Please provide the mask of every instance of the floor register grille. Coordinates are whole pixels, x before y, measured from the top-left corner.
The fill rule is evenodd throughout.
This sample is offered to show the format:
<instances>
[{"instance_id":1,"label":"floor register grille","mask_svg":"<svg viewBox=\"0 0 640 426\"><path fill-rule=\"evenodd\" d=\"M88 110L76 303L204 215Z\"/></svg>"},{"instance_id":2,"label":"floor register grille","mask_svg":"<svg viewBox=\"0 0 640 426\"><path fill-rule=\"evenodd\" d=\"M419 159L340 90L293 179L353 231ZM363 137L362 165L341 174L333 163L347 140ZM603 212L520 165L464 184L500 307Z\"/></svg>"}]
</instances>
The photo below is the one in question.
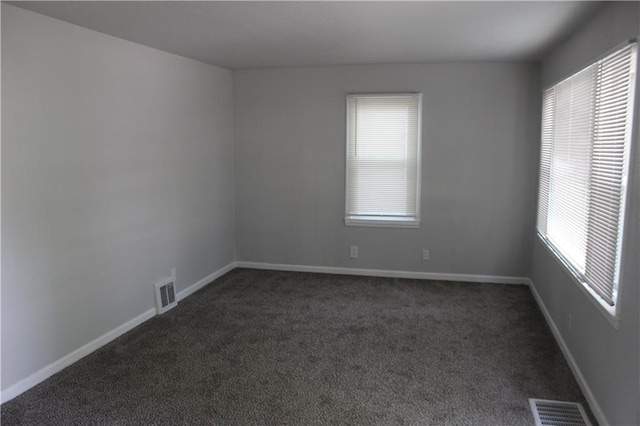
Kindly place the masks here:
<instances>
[{"instance_id":1,"label":"floor register grille","mask_svg":"<svg viewBox=\"0 0 640 426\"><path fill-rule=\"evenodd\" d=\"M535 426L592 426L581 404L572 402L555 401L538 399L529 399L531 408L535 421Z\"/></svg>"}]
</instances>

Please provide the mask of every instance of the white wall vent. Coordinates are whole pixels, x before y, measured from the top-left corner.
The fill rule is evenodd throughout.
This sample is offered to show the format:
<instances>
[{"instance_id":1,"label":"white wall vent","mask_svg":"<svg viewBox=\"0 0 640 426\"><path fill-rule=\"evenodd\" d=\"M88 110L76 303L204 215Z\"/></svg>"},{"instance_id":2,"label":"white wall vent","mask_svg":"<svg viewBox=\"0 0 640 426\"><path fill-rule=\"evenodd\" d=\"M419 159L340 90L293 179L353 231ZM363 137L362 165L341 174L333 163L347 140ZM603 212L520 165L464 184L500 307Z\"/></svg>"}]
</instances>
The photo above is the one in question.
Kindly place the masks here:
<instances>
[{"instance_id":1,"label":"white wall vent","mask_svg":"<svg viewBox=\"0 0 640 426\"><path fill-rule=\"evenodd\" d=\"M175 290L175 281L174 277L171 277L156 283L155 286L156 304L157 314L161 314L178 305L177 304Z\"/></svg>"},{"instance_id":2,"label":"white wall vent","mask_svg":"<svg viewBox=\"0 0 640 426\"><path fill-rule=\"evenodd\" d=\"M592 426L581 404L572 402L555 401L551 400L529 399L530 405L534 418L536 426Z\"/></svg>"}]
</instances>

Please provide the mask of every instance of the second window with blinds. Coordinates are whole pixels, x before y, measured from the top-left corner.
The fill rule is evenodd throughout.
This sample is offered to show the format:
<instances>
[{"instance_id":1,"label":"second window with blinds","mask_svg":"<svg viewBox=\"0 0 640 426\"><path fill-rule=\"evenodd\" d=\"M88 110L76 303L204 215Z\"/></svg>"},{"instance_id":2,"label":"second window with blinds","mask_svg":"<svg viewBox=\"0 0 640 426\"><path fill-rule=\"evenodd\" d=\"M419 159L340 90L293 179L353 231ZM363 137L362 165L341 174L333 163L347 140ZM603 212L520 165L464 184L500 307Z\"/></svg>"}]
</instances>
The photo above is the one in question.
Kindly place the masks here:
<instances>
[{"instance_id":1,"label":"second window with blinds","mask_svg":"<svg viewBox=\"0 0 640 426\"><path fill-rule=\"evenodd\" d=\"M415 228L419 227L420 187L421 94L416 93L408 94L353 94L347 96L347 131L345 224L349 226L370 226Z\"/></svg>"},{"instance_id":2,"label":"second window with blinds","mask_svg":"<svg viewBox=\"0 0 640 426\"><path fill-rule=\"evenodd\" d=\"M636 62L636 44L630 44L599 60L581 71L545 90L543 96L540 178L537 228L541 239L562 262L582 288L587 291L599 307L615 318L617 313L625 217L625 206L630 154Z\"/></svg>"}]
</instances>

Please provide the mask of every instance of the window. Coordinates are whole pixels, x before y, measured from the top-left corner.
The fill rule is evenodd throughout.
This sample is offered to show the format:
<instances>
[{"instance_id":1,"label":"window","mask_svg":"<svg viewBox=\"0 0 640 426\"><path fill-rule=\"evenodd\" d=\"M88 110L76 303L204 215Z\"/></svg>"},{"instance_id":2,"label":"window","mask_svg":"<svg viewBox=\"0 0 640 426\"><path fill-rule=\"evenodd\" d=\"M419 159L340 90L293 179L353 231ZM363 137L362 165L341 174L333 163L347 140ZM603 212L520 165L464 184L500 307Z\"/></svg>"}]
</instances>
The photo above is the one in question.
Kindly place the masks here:
<instances>
[{"instance_id":1,"label":"window","mask_svg":"<svg viewBox=\"0 0 640 426\"><path fill-rule=\"evenodd\" d=\"M569 270L577 281L611 314L615 316L619 277L631 135L636 62L636 44L629 44L543 92L540 179L537 227L540 237Z\"/></svg>"},{"instance_id":2,"label":"window","mask_svg":"<svg viewBox=\"0 0 640 426\"><path fill-rule=\"evenodd\" d=\"M345 225L374 226L418 228L419 222L421 94L370 94L348 95L347 100L347 147L346 170L346 206Z\"/></svg>"}]
</instances>

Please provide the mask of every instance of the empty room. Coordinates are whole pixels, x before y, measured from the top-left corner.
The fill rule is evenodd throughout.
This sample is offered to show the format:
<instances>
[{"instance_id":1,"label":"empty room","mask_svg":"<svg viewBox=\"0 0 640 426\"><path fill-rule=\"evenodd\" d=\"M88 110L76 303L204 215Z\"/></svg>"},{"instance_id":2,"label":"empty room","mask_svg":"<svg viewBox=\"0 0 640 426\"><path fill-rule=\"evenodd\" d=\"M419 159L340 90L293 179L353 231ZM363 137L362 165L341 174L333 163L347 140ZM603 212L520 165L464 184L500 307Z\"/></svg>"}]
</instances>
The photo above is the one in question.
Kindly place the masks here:
<instances>
[{"instance_id":1,"label":"empty room","mask_svg":"<svg viewBox=\"0 0 640 426\"><path fill-rule=\"evenodd\" d=\"M638 138L637 38L640 32L640 1L367 2L13 1L1 4L1 410L1 424L206 425L640 425L640 149Z\"/></svg>"}]
</instances>

